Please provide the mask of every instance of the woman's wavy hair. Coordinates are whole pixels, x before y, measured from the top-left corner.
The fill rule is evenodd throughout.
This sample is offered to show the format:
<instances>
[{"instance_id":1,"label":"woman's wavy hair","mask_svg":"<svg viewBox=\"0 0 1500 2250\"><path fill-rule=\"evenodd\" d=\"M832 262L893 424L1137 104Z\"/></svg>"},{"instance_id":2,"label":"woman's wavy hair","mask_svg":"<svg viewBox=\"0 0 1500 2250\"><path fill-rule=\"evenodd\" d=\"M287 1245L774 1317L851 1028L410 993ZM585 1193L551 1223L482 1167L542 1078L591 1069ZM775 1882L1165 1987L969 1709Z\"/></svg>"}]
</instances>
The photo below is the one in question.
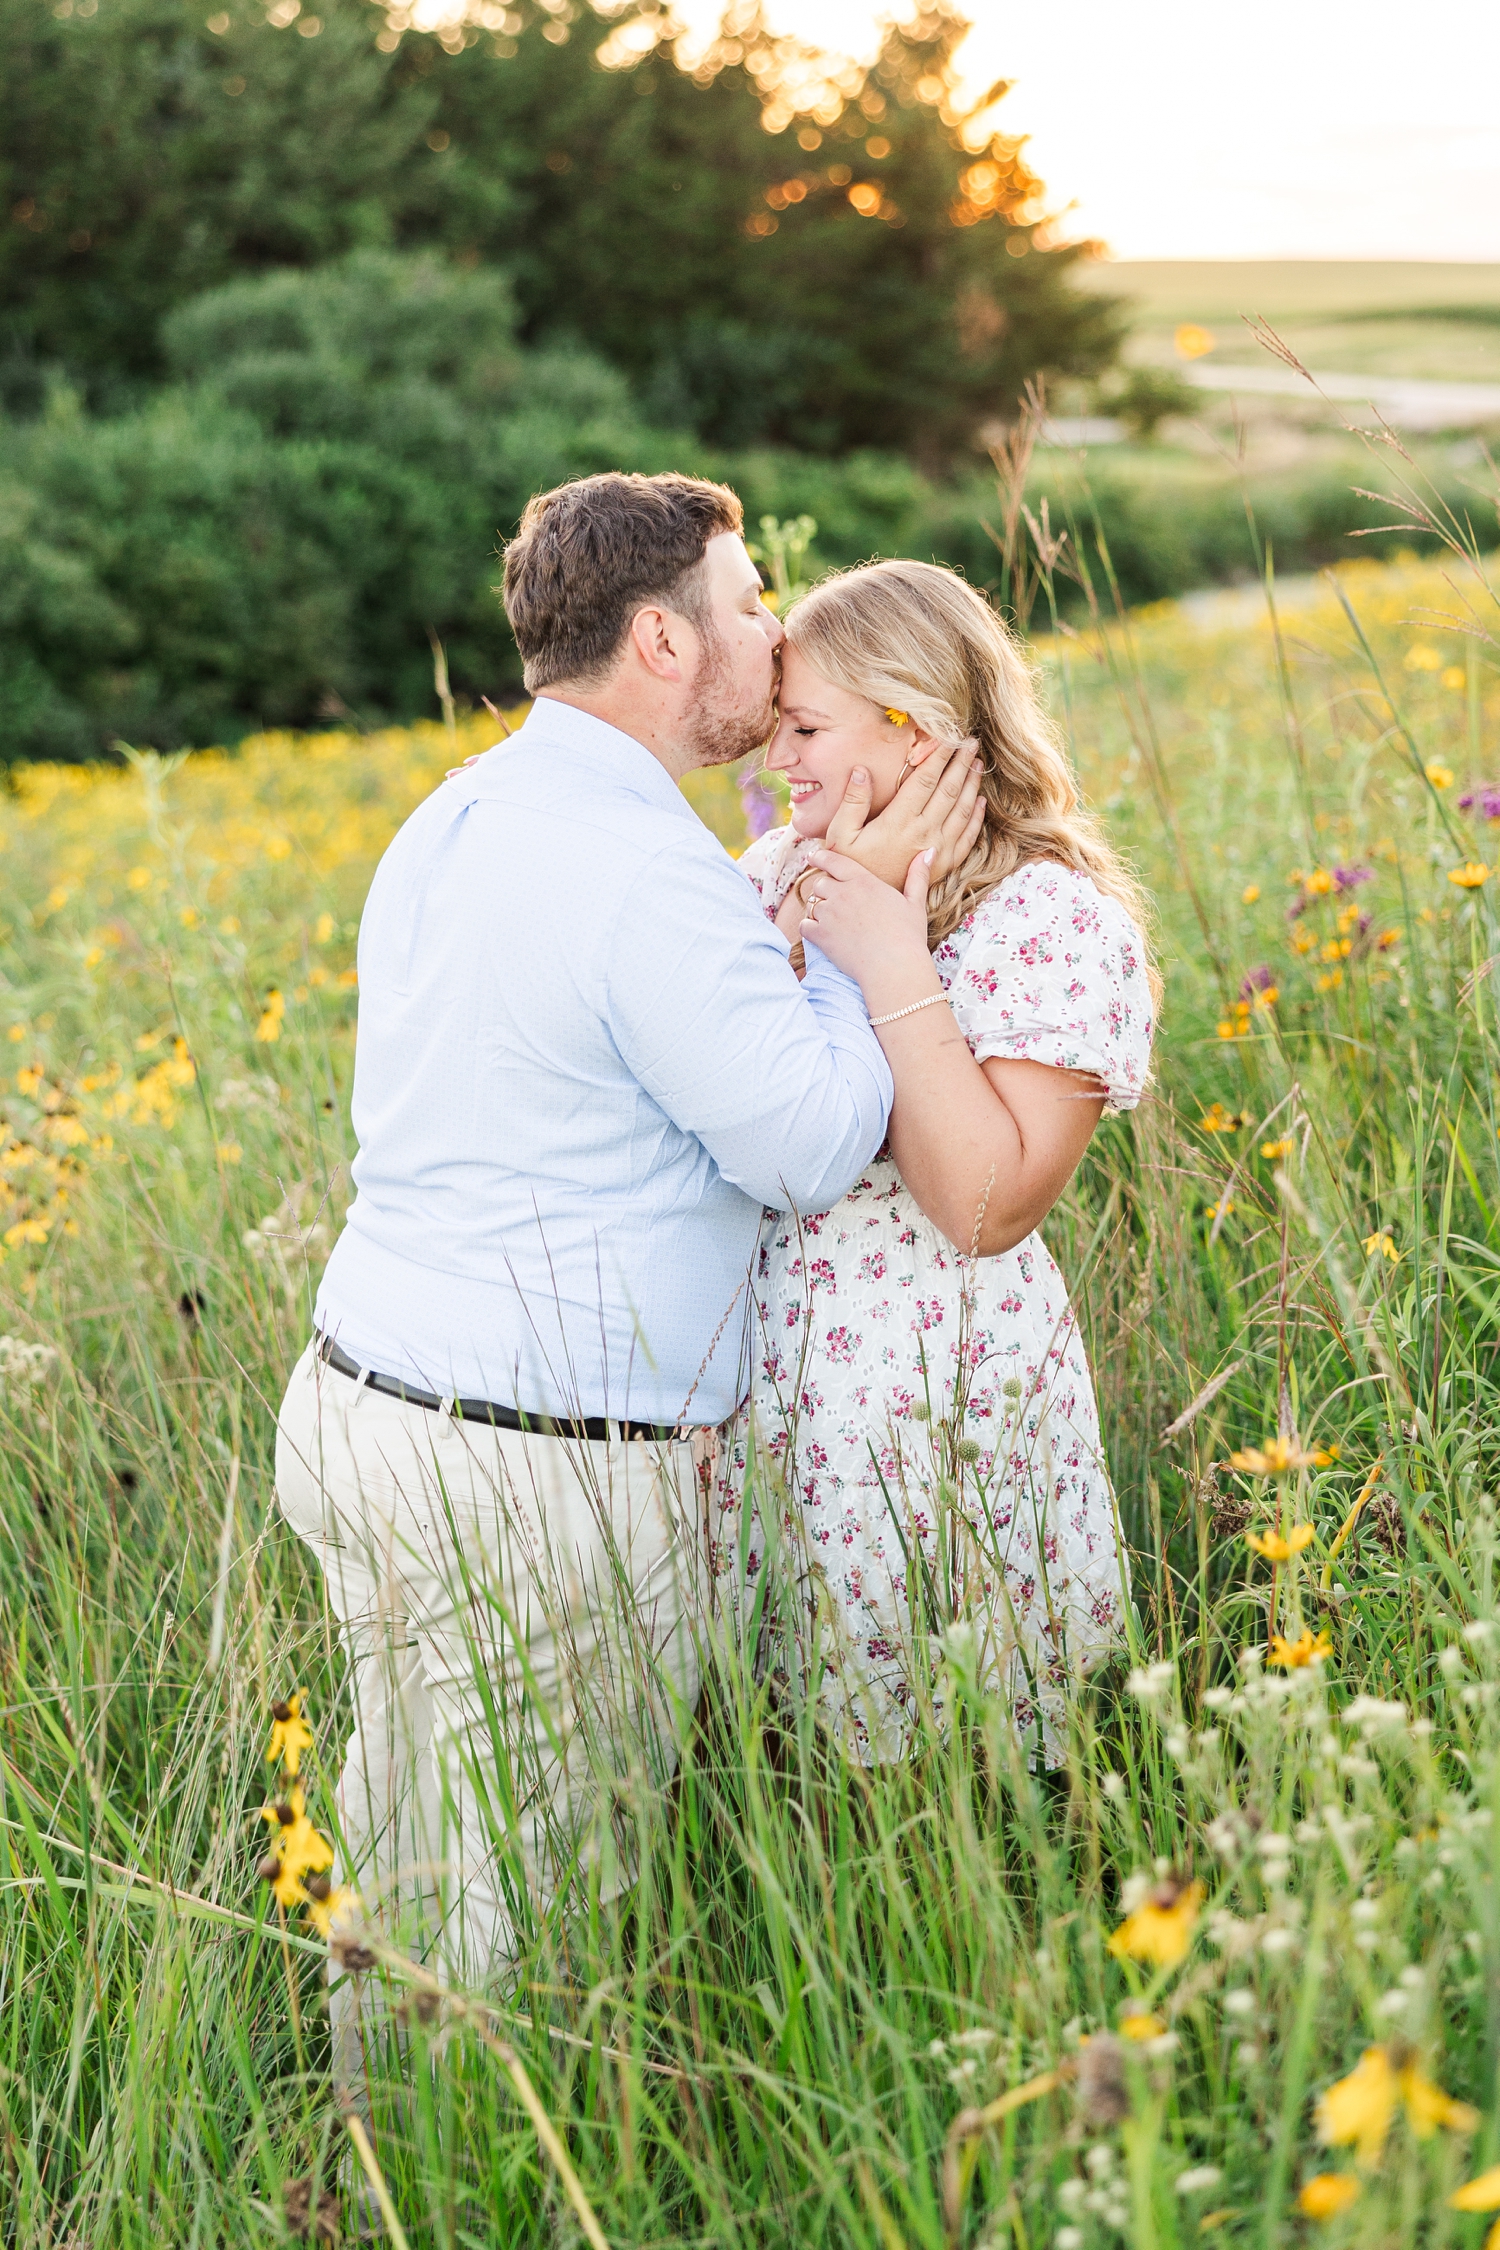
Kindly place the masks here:
<instances>
[{"instance_id":1,"label":"woman's wavy hair","mask_svg":"<svg viewBox=\"0 0 1500 2250\"><path fill-rule=\"evenodd\" d=\"M890 559L832 574L794 602L785 619L787 638L821 677L883 709L899 709L945 745L972 735L980 746L985 823L966 861L934 888L929 901L929 945L934 949L959 926L989 890L1028 861L1051 860L1082 872L1125 908L1146 941L1150 917L1143 889L1081 804L1065 755L1040 704L1033 667L1010 630L979 594L949 568L915 561Z\"/></svg>"}]
</instances>

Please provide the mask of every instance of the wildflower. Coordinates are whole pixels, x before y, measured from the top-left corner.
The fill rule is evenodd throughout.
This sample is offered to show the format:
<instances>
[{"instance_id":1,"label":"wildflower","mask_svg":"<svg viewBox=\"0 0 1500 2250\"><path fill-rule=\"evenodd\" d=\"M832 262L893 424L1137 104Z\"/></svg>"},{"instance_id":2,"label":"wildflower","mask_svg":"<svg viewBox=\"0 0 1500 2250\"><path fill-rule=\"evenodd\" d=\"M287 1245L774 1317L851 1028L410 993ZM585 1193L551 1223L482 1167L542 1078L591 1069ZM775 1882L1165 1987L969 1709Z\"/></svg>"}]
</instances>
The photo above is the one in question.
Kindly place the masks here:
<instances>
[{"instance_id":1,"label":"wildflower","mask_svg":"<svg viewBox=\"0 0 1500 2250\"><path fill-rule=\"evenodd\" d=\"M1323 2093L1315 2108L1315 2126L1321 2140L1332 2145L1356 2144L1359 2163L1370 2166L1378 2160L1399 2104L1404 2104L1413 2132L1420 2138L1429 2137L1440 2125L1459 2132L1473 2131L1481 2120L1470 2106L1454 2101L1423 2076L1404 2042L1367 2049L1354 2070Z\"/></svg>"},{"instance_id":2,"label":"wildflower","mask_svg":"<svg viewBox=\"0 0 1500 2250\"><path fill-rule=\"evenodd\" d=\"M1274 1531L1261 1535L1247 1531L1246 1540L1253 1552L1278 1564L1286 1561L1309 1545L1316 1533L1311 1523L1294 1525L1286 1537Z\"/></svg>"},{"instance_id":3,"label":"wildflower","mask_svg":"<svg viewBox=\"0 0 1500 2250\"><path fill-rule=\"evenodd\" d=\"M1488 878L1489 870L1485 865L1476 861L1468 861L1459 867L1448 871L1447 879L1457 887L1470 890L1480 888Z\"/></svg>"},{"instance_id":4,"label":"wildflower","mask_svg":"<svg viewBox=\"0 0 1500 2250\"><path fill-rule=\"evenodd\" d=\"M301 1872L295 1865L289 1865L272 1851L262 1859L259 1865L259 1873L269 1886L278 1903L287 1910L306 1903L307 1897L302 1885Z\"/></svg>"},{"instance_id":5,"label":"wildflower","mask_svg":"<svg viewBox=\"0 0 1500 2250\"><path fill-rule=\"evenodd\" d=\"M1208 2191L1220 2185L1223 2175L1219 2168L1211 2165L1203 2165L1189 2169L1178 2176L1174 2183L1175 2192L1182 2197Z\"/></svg>"},{"instance_id":6,"label":"wildflower","mask_svg":"<svg viewBox=\"0 0 1500 2250\"><path fill-rule=\"evenodd\" d=\"M1117 1957L1144 1961L1162 1968L1174 1967L1187 1955L1205 1886L1199 1881L1184 1883L1174 1876L1157 1885L1140 1905L1126 1917L1108 1941L1108 1950Z\"/></svg>"},{"instance_id":7,"label":"wildflower","mask_svg":"<svg viewBox=\"0 0 1500 2250\"><path fill-rule=\"evenodd\" d=\"M313 1736L301 1714L300 1691L296 1691L289 1698L272 1703L273 1728L266 1754L267 1762L281 1761L288 1778L294 1778L299 1770L301 1753L313 1745Z\"/></svg>"},{"instance_id":8,"label":"wildflower","mask_svg":"<svg viewBox=\"0 0 1500 2250\"><path fill-rule=\"evenodd\" d=\"M1161 2036L1167 2027L1163 2019L1149 2011L1132 2011L1122 2015L1119 2026L1122 2036L1133 2042L1145 2042Z\"/></svg>"},{"instance_id":9,"label":"wildflower","mask_svg":"<svg viewBox=\"0 0 1500 2250\"><path fill-rule=\"evenodd\" d=\"M1324 2173L1315 2176L1304 2184L1297 2198L1298 2209L1305 2215L1317 2219L1328 2219L1346 2210L1360 2194L1360 2184L1351 2174Z\"/></svg>"},{"instance_id":10,"label":"wildflower","mask_svg":"<svg viewBox=\"0 0 1500 2250\"><path fill-rule=\"evenodd\" d=\"M334 932L334 918L331 913L324 911L317 918L313 932L314 941L320 945L328 943Z\"/></svg>"},{"instance_id":11,"label":"wildflower","mask_svg":"<svg viewBox=\"0 0 1500 2250\"><path fill-rule=\"evenodd\" d=\"M1286 1136L1260 1144L1261 1157L1270 1160L1280 1160L1290 1154L1295 1146L1295 1136Z\"/></svg>"},{"instance_id":12,"label":"wildflower","mask_svg":"<svg viewBox=\"0 0 1500 2250\"><path fill-rule=\"evenodd\" d=\"M359 1905L357 1894L346 1886L334 1886L325 1874L313 1874L307 1882L307 1916L325 1942L332 1938L334 1919L351 1914Z\"/></svg>"},{"instance_id":13,"label":"wildflower","mask_svg":"<svg viewBox=\"0 0 1500 2250\"><path fill-rule=\"evenodd\" d=\"M1339 892L1348 891L1374 879L1374 869L1364 866L1337 866L1332 872L1334 889Z\"/></svg>"},{"instance_id":14,"label":"wildflower","mask_svg":"<svg viewBox=\"0 0 1500 2250\"><path fill-rule=\"evenodd\" d=\"M909 714L904 711L894 708L886 708L885 717L894 727L902 727L910 723Z\"/></svg>"},{"instance_id":15,"label":"wildflower","mask_svg":"<svg viewBox=\"0 0 1500 2250\"><path fill-rule=\"evenodd\" d=\"M273 987L268 993L263 1011L254 1035L256 1041L260 1043L273 1043L279 1040L286 1003L283 994Z\"/></svg>"},{"instance_id":16,"label":"wildflower","mask_svg":"<svg viewBox=\"0 0 1500 2250\"><path fill-rule=\"evenodd\" d=\"M1200 324L1188 322L1179 325L1174 332L1174 347L1178 355L1185 359L1194 360L1209 354L1215 349L1216 339L1213 333Z\"/></svg>"},{"instance_id":17,"label":"wildflower","mask_svg":"<svg viewBox=\"0 0 1500 2250\"><path fill-rule=\"evenodd\" d=\"M1489 2169L1450 2194L1448 2201L1451 2208L1467 2212L1485 2212L1500 2210L1500 2165Z\"/></svg>"},{"instance_id":18,"label":"wildflower","mask_svg":"<svg viewBox=\"0 0 1500 2250\"><path fill-rule=\"evenodd\" d=\"M1437 650L1422 644L1416 644L1407 652L1404 662L1405 668L1412 671L1437 672L1443 670L1443 658Z\"/></svg>"},{"instance_id":19,"label":"wildflower","mask_svg":"<svg viewBox=\"0 0 1500 2250\"><path fill-rule=\"evenodd\" d=\"M1424 775L1434 789L1440 791L1451 787L1455 777L1452 769L1439 760L1430 760L1424 767Z\"/></svg>"},{"instance_id":20,"label":"wildflower","mask_svg":"<svg viewBox=\"0 0 1500 2250\"><path fill-rule=\"evenodd\" d=\"M1488 820L1500 820L1500 785L1485 784L1467 793L1458 800L1460 809L1468 810L1477 806L1482 817Z\"/></svg>"},{"instance_id":21,"label":"wildflower","mask_svg":"<svg viewBox=\"0 0 1500 2250\"><path fill-rule=\"evenodd\" d=\"M1199 1129L1211 1134L1220 1134L1241 1130L1248 1121L1244 1113L1231 1113L1226 1111L1222 1103L1215 1101L1199 1121Z\"/></svg>"},{"instance_id":22,"label":"wildflower","mask_svg":"<svg viewBox=\"0 0 1500 2250\"><path fill-rule=\"evenodd\" d=\"M285 1798L261 1808L262 1816L273 1829L271 1852L279 1856L281 1868L292 1880L299 1880L304 1873L322 1871L333 1864L333 1848L306 1816L304 1795L301 1789L294 1787Z\"/></svg>"},{"instance_id":23,"label":"wildflower","mask_svg":"<svg viewBox=\"0 0 1500 2250\"><path fill-rule=\"evenodd\" d=\"M1331 1639L1326 1631L1320 1632L1315 1638L1310 1629L1305 1628L1296 1641L1289 1641L1282 1635L1272 1634L1268 1660L1272 1664L1290 1670L1321 1664L1331 1652Z\"/></svg>"},{"instance_id":24,"label":"wildflower","mask_svg":"<svg viewBox=\"0 0 1500 2250\"><path fill-rule=\"evenodd\" d=\"M1261 898L1261 885L1252 883L1245 887L1242 893L1242 903L1249 905L1256 903Z\"/></svg>"},{"instance_id":25,"label":"wildflower","mask_svg":"<svg viewBox=\"0 0 1500 2250\"><path fill-rule=\"evenodd\" d=\"M1252 1447L1231 1453L1230 1466L1239 1472L1259 1475L1280 1475L1315 1464L1315 1454L1301 1448L1295 1438L1278 1437L1267 1440L1264 1448Z\"/></svg>"},{"instance_id":26,"label":"wildflower","mask_svg":"<svg viewBox=\"0 0 1500 2250\"><path fill-rule=\"evenodd\" d=\"M1339 886L1335 874L1327 869L1318 868L1306 876L1303 887L1308 895L1315 898L1331 895Z\"/></svg>"},{"instance_id":27,"label":"wildflower","mask_svg":"<svg viewBox=\"0 0 1500 2250\"><path fill-rule=\"evenodd\" d=\"M1392 1263L1398 1262L1400 1255L1395 1246L1393 1238L1389 1230L1379 1229L1363 1240L1363 1247L1367 1256L1383 1256Z\"/></svg>"},{"instance_id":28,"label":"wildflower","mask_svg":"<svg viewBox=\"0 0 1500 2250\"><path fill-rule=\"evenodd\" d=\"M1315 949L1317 942L1315 934L1299 924L1293 928L1291 935L1293 947L1300 954L1305 954Z\"/></svg>"}]
</instances>

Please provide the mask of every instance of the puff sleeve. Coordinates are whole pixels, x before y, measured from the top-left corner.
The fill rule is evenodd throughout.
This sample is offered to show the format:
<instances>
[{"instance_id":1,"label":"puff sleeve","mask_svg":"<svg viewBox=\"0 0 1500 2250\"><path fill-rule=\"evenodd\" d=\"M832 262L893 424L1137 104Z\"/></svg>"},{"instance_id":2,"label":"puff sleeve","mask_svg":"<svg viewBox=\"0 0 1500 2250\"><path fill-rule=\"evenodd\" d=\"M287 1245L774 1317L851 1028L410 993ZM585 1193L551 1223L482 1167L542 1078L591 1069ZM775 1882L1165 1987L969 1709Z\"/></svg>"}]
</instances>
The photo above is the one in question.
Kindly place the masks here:
<instances>
[{"instance_id":1,"label":"puff sleeve","mask_svg":"<svg viewBox=\"0 0 1500 2250\"><path fill-rule=\"evenodd\" d=\"M993 1057L1031 1060L1096 1076L1107 1089L1106 1115L1136 1106L1146 1085L1153 1032L1153 1004L1143 939L1122 904L1102 893L1086 874L1049 862L1031 862L996 886L933 955L958 1021L977 1060Z\"/></svg>"}]
</instances>

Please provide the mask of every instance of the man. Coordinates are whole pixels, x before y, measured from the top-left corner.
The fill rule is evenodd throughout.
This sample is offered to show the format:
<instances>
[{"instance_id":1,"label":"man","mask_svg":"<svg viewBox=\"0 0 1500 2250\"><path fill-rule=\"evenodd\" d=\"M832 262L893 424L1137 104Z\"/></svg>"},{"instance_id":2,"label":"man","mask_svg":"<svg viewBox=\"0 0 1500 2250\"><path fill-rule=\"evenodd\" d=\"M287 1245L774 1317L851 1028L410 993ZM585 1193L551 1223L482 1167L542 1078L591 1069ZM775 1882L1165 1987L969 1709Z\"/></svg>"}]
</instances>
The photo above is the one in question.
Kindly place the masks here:
<instances>
[{"instance_id":1,"label":"man","mask_svg":"<svg viewBox=\"0 0 1500 2250\"><path fill-rule=\"evenodd\" d=\"M449 1974L481 1980L514 1955L523 1928L581 1871L607 1898L630 1872L610 1815L621 1777L669 1775L698 1690L694 1614L698 1559L687 1428L723 1422L739 1401L748 1268L763 1205L818 1211L843 1195L884 1138L892 1082L857 988L810 945L802 984L754 894L676 788L693 767L737 759L770 735L780 626L763 604L732 492L691 478L603 475L534 499L506 556L504 597L535 704L517 736L450 777L407 821L378 866L361 928L354 1201L316 1301L316 1336L293 1374L280 1417L276 1481L285 1516L318 1553L352 1659L355 1724L339 1793L345 1870L370 1912L420 1872ZM336 2070L358 2082L354 1988L335 1991Z\"/></svg>"}]
</instances>

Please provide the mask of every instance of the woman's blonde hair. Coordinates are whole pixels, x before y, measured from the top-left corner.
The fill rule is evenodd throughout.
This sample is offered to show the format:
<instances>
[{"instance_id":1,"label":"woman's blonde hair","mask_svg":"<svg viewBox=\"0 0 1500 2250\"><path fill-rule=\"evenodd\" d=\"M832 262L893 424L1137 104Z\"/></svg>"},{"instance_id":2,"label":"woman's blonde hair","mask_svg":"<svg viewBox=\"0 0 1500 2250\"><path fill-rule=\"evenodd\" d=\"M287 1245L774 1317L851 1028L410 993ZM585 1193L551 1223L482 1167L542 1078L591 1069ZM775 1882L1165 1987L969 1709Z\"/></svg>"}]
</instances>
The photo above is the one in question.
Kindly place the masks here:
<instances>
[{"instance_id":1,"label":"woman's blonde hair","mask_svg":"<svg viewBox=\"0 0 1500 2250\"><path fill-rule=\"evenodd\" d=\"M916 561L890 560L850 569L825 579L796 601L785 618L788 640L822 678L882 708L902 711L942 744L973 736L980 746L984 825L965 862L934 888L929 901L929 944L935 950L993 887L1028 861L1048 859L1082 872L1127 910L1146 942L1149 919L1141 887L1081 804L1066 758L1039 702L1033 669L1014 636L981 595L948 568Z\"/></svg>"}]
</instances>

